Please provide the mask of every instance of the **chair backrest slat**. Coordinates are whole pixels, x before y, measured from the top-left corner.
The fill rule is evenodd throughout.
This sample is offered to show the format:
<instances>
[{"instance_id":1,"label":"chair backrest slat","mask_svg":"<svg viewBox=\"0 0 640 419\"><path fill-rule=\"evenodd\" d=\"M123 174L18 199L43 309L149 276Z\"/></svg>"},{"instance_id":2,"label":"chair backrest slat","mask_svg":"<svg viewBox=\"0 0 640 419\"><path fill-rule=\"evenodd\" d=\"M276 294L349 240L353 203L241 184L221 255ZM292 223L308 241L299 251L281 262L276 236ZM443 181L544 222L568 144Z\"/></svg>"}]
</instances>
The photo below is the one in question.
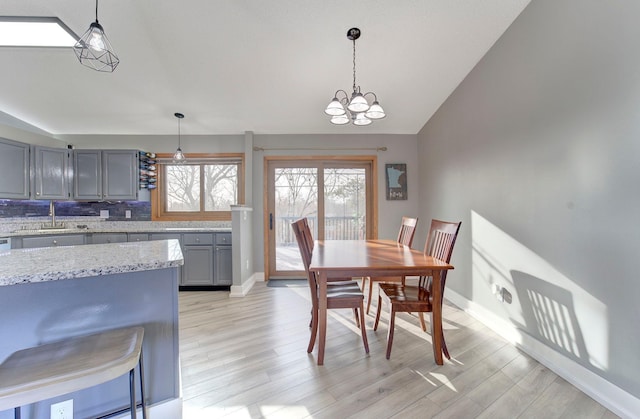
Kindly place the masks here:
<instances>
[{"instance_id":1,"label":"chair backrest slat","mask_svg":"<svg viewBox=\"0 0 640 419\"><path fill-rule=\"evenodd\" d=\"M397 240L398 243L405 245L410 247L412 244L418 220L418 218L403 217Z\"/></svg>"},{"instance_id":2,"label":"chair backrest slat","mask_svg":"<svg viewBox=\"0 0 640 419\"><path fill-rule=\"evenodd\" d=\"M461 224L461 222L448 222L434 219L431 223L431 227L425 245L424 253L437 258L447 263L451 262L450 261L453 249Z\"/></svg>"}]
</instances>

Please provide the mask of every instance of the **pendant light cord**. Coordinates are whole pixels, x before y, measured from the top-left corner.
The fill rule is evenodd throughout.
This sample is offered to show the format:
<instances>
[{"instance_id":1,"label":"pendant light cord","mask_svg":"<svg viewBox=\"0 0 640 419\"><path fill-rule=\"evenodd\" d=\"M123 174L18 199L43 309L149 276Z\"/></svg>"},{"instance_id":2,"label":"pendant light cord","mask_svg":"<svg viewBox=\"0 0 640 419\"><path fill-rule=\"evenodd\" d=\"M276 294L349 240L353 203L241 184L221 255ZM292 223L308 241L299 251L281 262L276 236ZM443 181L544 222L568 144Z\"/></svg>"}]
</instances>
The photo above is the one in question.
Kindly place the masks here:
<instances>
[{"instance_id":1,"label":"pendant light cord","mask_svg":"<svg viewBox=\"0 0 640 419\"><path fill-rule=\"evenodd\" d=\"M179 139L179 143L178 148L181 149L181 128L180 130L181 124L181 118L178 117L178 125Z\"/></svg>"},{"instance_id":2,"label":"pendant light cord","mask_svg":"<svg viewBox=\"0 0 640 419\"><path fill-rule=\"evenodd\" d=\"M96 0L96 23L98 23L98 0Z\"/></svg>"}]
</instances>

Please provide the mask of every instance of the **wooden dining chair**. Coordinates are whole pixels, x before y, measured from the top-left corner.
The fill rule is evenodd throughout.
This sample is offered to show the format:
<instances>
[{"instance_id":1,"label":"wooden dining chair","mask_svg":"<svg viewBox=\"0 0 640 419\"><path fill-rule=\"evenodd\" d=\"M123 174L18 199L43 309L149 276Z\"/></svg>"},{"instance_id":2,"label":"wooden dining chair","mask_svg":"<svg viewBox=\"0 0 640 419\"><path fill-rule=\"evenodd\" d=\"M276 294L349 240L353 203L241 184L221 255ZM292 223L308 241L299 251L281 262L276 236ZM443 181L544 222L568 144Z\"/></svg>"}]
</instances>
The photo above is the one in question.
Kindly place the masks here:
<instances>
[{"instance_id":1,"label":"wooden dining chair","mask_svg":"<svg viewBox=\"0 0 640 419\"><path fill-rule=\"evenodd\" d=\"M418 218L403 217L397 239L398 243L411 247L413 240L416 228L418 222ZM368 283L368 292L366 313L369 314L372 297L372 292L374 283L378 282L404 283L404 277L365 277L363 280L363 292L366 292L367 285Z\"/></svg>"},{"instance_id":2,"label":"wooden dining chair","mask_svg":"<svg viewBox=\"0 0 640 419\"><path fill-rule=\"evenodd\" d=\"M442 296L440 302L433 302L431 296L432 276L421 276L417 285L408 285L400 283L379 283L379 291L378 304L374 326L374 331L377 329L384 300L390 307L390 315L387 344L386 359L390 358L394 332L395 314L399 312L418 312L422 329L426 332L426 325L424 321L424 312L432 312L432 304L442 304L443 300L447 269L441 273L441 284ZM462 222L448 222L433 219L431 225L424 252L428 255L449 263L458 233ZM442 339L442 346L443 352L448 360L450 357L443 334Z\"/></svg>"},{"instance_id":3,"label":"wooden dining chair","mask_svg":"<svg viewBox=\"0 0 640 419\"><path fill-rule=\"evenodd\" d=\"M337 309L352 308L356 319L356 325L360 328L363 342L366 353L369 353L364 317L364 297L357 283L346 277L344 281L335 281L331 283L333 285L327 287L327 309ZM313 351L318 330L319 293L317 281L317 274L309 269L313 246L313 242L306 217L291 224L296 237L307 275L311 294L312 307L311 332L309 344L307 350L308 354Z\"/></svg>"}]
</instances>

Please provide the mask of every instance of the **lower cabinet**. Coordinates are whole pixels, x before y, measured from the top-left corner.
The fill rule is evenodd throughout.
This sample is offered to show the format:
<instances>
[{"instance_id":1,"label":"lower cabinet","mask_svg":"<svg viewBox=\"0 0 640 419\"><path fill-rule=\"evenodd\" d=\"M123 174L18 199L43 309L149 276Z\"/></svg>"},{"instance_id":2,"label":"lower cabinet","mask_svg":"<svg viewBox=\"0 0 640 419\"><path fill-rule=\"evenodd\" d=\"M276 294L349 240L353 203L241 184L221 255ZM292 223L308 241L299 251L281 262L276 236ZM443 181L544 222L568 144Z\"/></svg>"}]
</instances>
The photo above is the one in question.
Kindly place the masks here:
<instances>
[{"instance_id":1,"label":"lower cabinet","mask_svg":"<svg viewBox=\"0 0 640 419\"><path fill-rule=\"evenodd\" d=\"M47 247L60 246L85 245L85 234L78 235L76 234L66 234L64 235L54 235L35 237L26 237L22 238L22 248L32 248Z\"/></svg>"},{"instance_id":2,"label":"lower cabinet","mask_svg":"<svg viewBox=\"0 0 640 419\"><path fill-rule=\"evenodd\" d=\"M213 265L214 266L212 246L197 246L185 245L183 248L184 263L182 273L182 278L181 285L186 286L201 286L214 285Z\"/></svg>"},{"instance_id":3,"label":"lower cabinet","mask_svg":"<svg viewBox=\"0 0 640 419\"><path fill-rule=\"evenodd\" d=\"M215 260L214 265L215 269L214 278L214 285L232 285L232 247L229 245L216 245L215 250Z\"/></svg>"},{"instance_id":4,"label":"lower cabinet","mask_svg":"<svg viewBox=\"0 0 640 419\"><path fill-rule=\"evenodd\" d=\"M184 263L181 269L180 287L196 287L230 286L232 282L232 259L231 232L217 232L215 233L150 233L150 240L173 239L179 239L184 257Z\"/></svg>"},{"instance_id":5,"label":"lower cabinet","mask_svg":"<svg viewBox=\"0 0 640 419\"><path fill-rule=\"evenodd\" d=\"M96 244L117 243L126 242L128 241L127 237L127 233L94 233L90 235L92 244Z\"/></svg>"}]
</instances>

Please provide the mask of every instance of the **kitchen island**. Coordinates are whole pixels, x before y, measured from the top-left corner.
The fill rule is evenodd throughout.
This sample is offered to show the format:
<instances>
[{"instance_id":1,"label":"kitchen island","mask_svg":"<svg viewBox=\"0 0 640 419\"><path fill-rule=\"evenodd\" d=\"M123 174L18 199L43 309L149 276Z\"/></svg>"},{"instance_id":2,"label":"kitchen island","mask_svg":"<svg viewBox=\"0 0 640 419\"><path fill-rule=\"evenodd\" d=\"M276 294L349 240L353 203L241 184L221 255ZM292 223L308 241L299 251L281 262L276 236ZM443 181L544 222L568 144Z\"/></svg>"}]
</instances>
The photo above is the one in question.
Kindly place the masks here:
<instances>
[{"instance_id":1,"label":"kitchen island","mask_svg":"<svg viewBox=\"0 0 640 419\"><path fill-rule=\"evenodd\" d=\"M142 326L145 330L143 346L147 402L154 417L181 418L178 334L178 268L184 262L178 240L160 240L156 241L8 250L0 251L0 309L3 317L0 323L0 361L17 350L67 338L127 326ZM64 400L73 399L75 417L92 417L126 406L128 402L128 378L124 376L103 384L57 398L43 401L23 408L24 417L49 419L50 405ZM13 411L0 412L0 419L13 418Z\"/></svg>"}]
</instances>

